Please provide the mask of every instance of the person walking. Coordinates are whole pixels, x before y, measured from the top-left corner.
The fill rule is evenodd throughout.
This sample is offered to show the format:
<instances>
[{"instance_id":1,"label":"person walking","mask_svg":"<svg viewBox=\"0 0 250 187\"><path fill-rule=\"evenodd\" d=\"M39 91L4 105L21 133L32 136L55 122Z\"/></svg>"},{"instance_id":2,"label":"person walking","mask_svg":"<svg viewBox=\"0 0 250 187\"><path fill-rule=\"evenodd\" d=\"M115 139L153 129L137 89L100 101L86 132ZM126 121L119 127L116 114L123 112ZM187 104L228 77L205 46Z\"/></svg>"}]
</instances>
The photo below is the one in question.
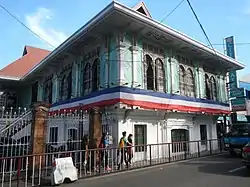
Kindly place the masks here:
<instances>
[{"instance_id":1,"label":"person walking","mask_svg":"<svg viewBox=\"0 0 250 187\"><path fill-rule=\"evenodd\" d=\"M100 153L100 162L102 163L100 163L104 168L106 171L110 171L111 169L110 167L109 169L108 160L108 142L107 138L106 133L103 133L100 143L99 148L101 149L99 153Z\"/></svg>"},{"instance_id":2,"label":"person walking","mask_svg":"<svg viewBox=\"0 0 250 187\"><path fill-rule=\"evenodd\" d=\"M129 134L127 142L127 148L128 160L128 164L132 165L130 164L132 164L133 152L133 139L132 141L133 135L131 134Z\"/></svg>"},{"instance_id":3,"label":"person walking","mask_svg":"<svg viewBox=\"0 0 250 187\"><path fill-rule=\"evenodd\" d=\"M120 162L118 164L118 170L121 169L121 165L123 165L124 161L126 165L128 168L128 164L126 154L127 150L126 152L127 141L126 136L126 131L125 131L123 132L122 133L122 137L119 142L119 144L118 157L120 157Z\"/></svg>"}]
</instances>

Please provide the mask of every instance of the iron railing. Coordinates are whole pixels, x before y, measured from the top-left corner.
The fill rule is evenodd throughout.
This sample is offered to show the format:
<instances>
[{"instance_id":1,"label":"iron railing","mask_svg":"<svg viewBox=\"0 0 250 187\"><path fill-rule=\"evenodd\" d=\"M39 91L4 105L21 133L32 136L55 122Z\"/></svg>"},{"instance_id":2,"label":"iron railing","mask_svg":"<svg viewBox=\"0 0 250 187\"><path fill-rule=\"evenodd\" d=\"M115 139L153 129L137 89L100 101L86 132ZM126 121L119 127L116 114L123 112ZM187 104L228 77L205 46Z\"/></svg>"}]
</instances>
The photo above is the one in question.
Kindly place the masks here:
<instances>
[{"instance_id":1,"label":"iron railing","mask_svg":"<svg viewBox=\"0 0 250 187\"><path fill-rule=\"evenodd\" d=\"M66 157L71 156L74 164L78 171L79 178L83 178L123 171L156 165L196 158L222 153L223 149L223 143L219 140L207 140L204 145L204 141L195 141L157 144L143 145L138 145L121 149L116 147L103 149L91 149L87 151L81 150L56 152L52 153L47 153L39 155L28 155L9 157L0 157L0 178L2 187L13 186L32 186L49 185L50 182L53 165L55 158Z\"/></svg>"}]
</instances>

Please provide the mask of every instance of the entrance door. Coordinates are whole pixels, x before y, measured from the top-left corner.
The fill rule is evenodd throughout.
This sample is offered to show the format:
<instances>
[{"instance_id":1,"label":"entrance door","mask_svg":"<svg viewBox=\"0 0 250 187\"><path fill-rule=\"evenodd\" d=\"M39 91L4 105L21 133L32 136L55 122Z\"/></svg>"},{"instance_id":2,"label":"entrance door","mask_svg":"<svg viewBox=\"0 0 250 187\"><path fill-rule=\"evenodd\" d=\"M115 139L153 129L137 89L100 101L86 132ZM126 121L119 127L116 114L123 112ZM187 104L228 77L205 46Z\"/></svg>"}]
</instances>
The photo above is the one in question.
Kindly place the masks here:
<instances>
[{"instance_id":1,"label":"entrance door","mask_svg":"<svg viewBox=\"0 0 250 187\"><path fill-rule=\"evenodd\" d=\"M38 82L37 82L33 84L32 87L32 92L31 103L33 103L37 102L38 90Z\"/></svg>"},{"instance_id":2,"label":"entrance door","mask_svg":"<svg viewBox=\"0 0 250 187\"><path fill-rule=\"evenodd\" d=\"M140 161L147 160L147 126L145 125L135 125L134 128L134 142L135 147L134 152L135 150L135 155L134 160L136 161Z\"/></svg>"},{"instance_id":3,"label":"entrance door","mask_svg":"<svg viewBox=\"0 0 250 187\"><path fill-rule=\"evenodd\" d=\"M186 129L172 129L171 132L172 148L172 154L177 155L180 153L181 154L185 153L183 152L188 152L189 150L189 144L187 143L189 140L189 131Z\"/></svg>"},{"instance_id":4,"label":"entrance door","mask_svg":"<svg viewBox=\"0 0 250 187\"><path fill-rule=\"evenodd\" d=\"M206 151L208 149L208 145L207 130L207 125L200 125L200 135L201 139L200 137L201 141L201 151Z\"/></svg>"}]
</instances>

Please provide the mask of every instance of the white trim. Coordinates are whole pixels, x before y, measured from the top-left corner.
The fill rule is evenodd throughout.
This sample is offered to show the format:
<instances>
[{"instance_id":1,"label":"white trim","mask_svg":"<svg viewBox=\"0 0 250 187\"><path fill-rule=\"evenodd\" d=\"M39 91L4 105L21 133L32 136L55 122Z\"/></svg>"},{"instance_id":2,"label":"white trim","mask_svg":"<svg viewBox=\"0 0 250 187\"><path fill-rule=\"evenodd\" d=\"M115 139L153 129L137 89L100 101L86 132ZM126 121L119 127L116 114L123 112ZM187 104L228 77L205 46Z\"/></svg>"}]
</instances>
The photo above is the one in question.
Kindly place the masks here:
<instances>
[{"instance_id":1,"label":"white trim","mask_svg":"<svg viewBox=\"0 0 250 187\"><path fill-rule=\"evenodd\" d=\"M18 81L22 78L18 77L4 76L0 75L0 79L7 80L11 80Z\"/></svg>"}]
</instances>

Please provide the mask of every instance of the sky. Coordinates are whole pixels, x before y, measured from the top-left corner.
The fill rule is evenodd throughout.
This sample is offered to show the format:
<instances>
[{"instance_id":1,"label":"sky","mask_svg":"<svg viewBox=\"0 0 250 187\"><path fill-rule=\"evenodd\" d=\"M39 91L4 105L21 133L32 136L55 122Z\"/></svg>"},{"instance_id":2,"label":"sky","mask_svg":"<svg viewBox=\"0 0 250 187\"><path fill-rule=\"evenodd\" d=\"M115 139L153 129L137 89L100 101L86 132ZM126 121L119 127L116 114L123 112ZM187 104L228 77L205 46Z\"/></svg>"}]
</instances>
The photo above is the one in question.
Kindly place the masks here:
<instances>
[{"instance_id":1,"label":"sky","mask_svg":"<svg viewBox=\"0 0 250 187\"><path fill-rule=\"evenodd\" d=\"M71 1L67 0L45 0L41 1L27 0L1 0L0 4L6 8L34 32L54 46L57 46L94 16L113 0L75 0ZM204 28L211 42L215 48L223 52L223 38L233 35L237 43L250 43L250 0L190 0L190 1ZM11 62L21 57L25 44L50 50L54 50L50 45L37 37L28 30L9 15L0 7L0 68L2 68ZM208 45L205 36L185 0L163 23L191 37ZM154 19L160 21L179 4L180 0L143 0ZM245 64L246 68L238 72L238 77L245 75L250 73L250 53L248 52L250 48L250 44L244 45L236 45L236 56L237 60ZM117 1L131 7L137 4L140 0L119 0Z\"/></svg>"}]
</instances>

